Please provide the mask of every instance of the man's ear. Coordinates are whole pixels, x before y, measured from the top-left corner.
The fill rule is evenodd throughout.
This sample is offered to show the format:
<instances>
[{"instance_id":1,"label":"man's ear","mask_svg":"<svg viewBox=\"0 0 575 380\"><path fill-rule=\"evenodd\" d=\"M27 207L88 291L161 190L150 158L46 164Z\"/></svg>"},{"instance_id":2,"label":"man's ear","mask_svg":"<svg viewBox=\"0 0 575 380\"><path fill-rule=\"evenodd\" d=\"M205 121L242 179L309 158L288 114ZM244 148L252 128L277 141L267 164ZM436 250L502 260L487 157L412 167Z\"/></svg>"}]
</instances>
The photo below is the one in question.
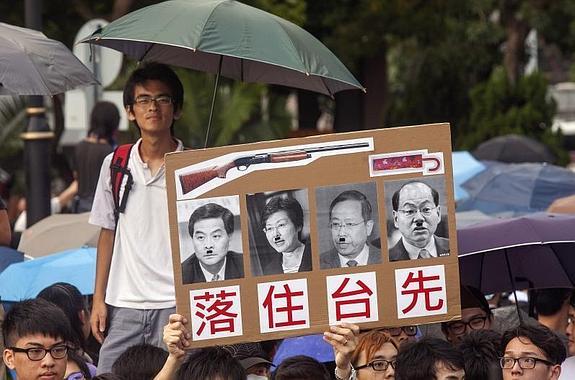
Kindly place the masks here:
<instances>
[{"instance_id":1,"label":"man's ear","mask_svg":"<svg viewBox=\"0 0 575 380\"><path fill-rule=\"evenodd\" d=\"M557 364L559 365L554 365L551 370L552 377L550 378L554 380L558 380L561 373L561 365Z\"/></svg>"},{"instance_id":2,"label":"man's ear","mask_svg":"<svg viewBox=\"0 0 575 380\"><path fill-rule=\"evenodd\" d=\"M394 226L397 230L399 228L398 225L398 212L394 210L393 211L393 218Z\"/></svg>"},{"instance_id":3,"label":"man's ear","mask_svg":"<svg viewBox=\"0 0 575 380\"><path fill-rule=\"evenodd\" d=\"M366 226L367 236L371 235L373 228L374 224L373 220L369 220L366 222Z\"/></svg>"},{"instance_id":4,"label":"man's ear","mask_svg":"<svg viewBox=\"0 0 575 380\"><path fill-rule=\"evenodd\" d=\"M127 105L126 107L125 105L125 109L127 116L128 120L131 121L135 121L135 115L133 111L133 109L131 105Z\"/></svg>"},{"instance_id":5,"label":"man's ear","mask_svg":"<svg viewBox=\"0 0 575 380\"><path fill-rule=\"evenodd\" d=\"M179 110L175 111L174 110L173 118L174 120L178 120L181 117L182 113L182 109L180 108Z\"/></svg>"},{"instance_id":6,"label":"man's ear","mask_svg":"<svg viewBox=\"0 0 575 380\"><path fill-rule=\"evenodd\" d=\"M3 354L3 359L6 366L12 370L16 369L15 368L14 361L14 353L12 350L8 349L4 349Z\"/></svg>"}]
</instances>

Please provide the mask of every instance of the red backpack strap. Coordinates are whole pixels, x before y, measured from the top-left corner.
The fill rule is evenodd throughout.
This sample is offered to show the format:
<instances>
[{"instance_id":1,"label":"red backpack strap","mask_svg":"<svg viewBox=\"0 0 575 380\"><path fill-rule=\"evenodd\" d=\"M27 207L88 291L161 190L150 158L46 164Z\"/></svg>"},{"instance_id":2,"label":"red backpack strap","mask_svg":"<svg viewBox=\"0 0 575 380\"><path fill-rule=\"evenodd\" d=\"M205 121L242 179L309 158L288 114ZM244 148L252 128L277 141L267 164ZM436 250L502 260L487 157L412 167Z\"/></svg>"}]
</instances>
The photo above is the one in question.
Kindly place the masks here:
<instances>
[{"instance_id":1,"label":"red backpack strap","mask_svg":"<svg viewBox=\"0 0 575 380\"><path fill-rule=\"evenodd\" d=\"M114 152L112 160L110 165L112 190L114 205L114 213L117 224L119 214L124 212L126 206L128 195L131 189L133 182L133 178L128 166L131 150L134 144L125 144L117 147ZM120 199L120 190L125 175L127 177L124 191Z\"/></svg>"}]
</instances>

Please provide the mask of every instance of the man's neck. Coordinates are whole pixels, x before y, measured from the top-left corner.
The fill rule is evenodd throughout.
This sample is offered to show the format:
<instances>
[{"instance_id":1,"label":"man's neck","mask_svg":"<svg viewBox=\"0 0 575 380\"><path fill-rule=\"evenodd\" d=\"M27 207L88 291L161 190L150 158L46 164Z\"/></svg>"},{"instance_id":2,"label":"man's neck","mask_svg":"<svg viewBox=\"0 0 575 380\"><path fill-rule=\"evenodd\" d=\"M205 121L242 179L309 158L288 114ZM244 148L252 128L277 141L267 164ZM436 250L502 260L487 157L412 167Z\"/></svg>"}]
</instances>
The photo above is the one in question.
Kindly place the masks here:
<instances>
[{"instance_id":1,"label":"man's neck","mask_svg":"<svg viewBox=\"0 0 575 380\"><path fill-rule=\"evenodd\" d=\"M153 174L155 174L159 168L163 165L165 154L174 151L177 147L177 142L169 135L156 136L154 135L143 135L139 151L140 156L143 162L147 164Z\"/></svg>"}]
</instances>

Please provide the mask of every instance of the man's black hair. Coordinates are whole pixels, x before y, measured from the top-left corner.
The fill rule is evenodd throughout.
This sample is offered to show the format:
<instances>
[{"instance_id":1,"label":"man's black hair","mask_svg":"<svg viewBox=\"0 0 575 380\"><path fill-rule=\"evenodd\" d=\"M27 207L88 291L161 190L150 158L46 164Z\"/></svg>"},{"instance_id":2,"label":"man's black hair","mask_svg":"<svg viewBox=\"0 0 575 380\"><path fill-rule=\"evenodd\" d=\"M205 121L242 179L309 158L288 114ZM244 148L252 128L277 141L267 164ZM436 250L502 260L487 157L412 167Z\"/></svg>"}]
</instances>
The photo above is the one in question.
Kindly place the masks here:
<instances>
[{"instance_id":1,"label":"man's black hair","mask_svg":"<svg viewBox=\"0 0 575 380\"><path fill-rule=\"evenodd\" d=\"M12 347L19 339L27 336L39 334L69 342L73 341L73 335L71 326L65 314L59 307L48 301L43 299L30 299L14 304L9 311L5 314L5 318L2 324L2 330L5 347Z\"/></svg>"},{"instance_id":2,"label":"man's black hair","mask_svg":"<svg viewBox=\"0 0 575 380\"><path fill-rule=\"evenodd\" d=\"M268 218L275 213L281 211L285 211L291 221L295 226L297 230L303 228L303 218L304 220L303 210L300 204L296 199L290 198L285 198L280 196L276 196L269 200L265 206L262 212L262 223L264 228Z\"/></svg>"},{"instance_id":3,"label":"man's black hair","mask_svg":"<svg viewBox=\"0 0 575 380\"><path fill-rule=\"evenodd\" d=\"M56 283L42 290L37 296L37 298L41 298L51 302L60 307L67 317L74 333L74 339L71 343L85 351L85 341L83 329L83 324L80 318L80 314L83 310L87 318L89 314L83 297L79 290L73 285L61 282L60 283Z\"/></svg>"},{"instance_id":4,"label":"man's black hair","mask_svg":"<svg viewBox=\"0 0 575 380\"><path fill-rule=\"evenodd\" d=\"M439 193L432 187L426 183L421 181L419 181L413 180L415 181L410 181L404 184L397 190L393 193L392 198L392 207L394 211L397 211L399 207L399 198L401 190L408 185L414 184L418 184L420 183L426 186L430 189L435 206L439 206Z\"/></svg>"},{"instance_id":5,"label":"man's black hair","mask_svg":"<svg viewBox=\"0 0 575 380\"><path fill-rule=\"evenodd\" d=\"M500 346L501 340L501 334L492 330L474 330L462 338L462 340L458 347L462 354L465 362L465 376L466 380L489 380L494 379L494 373L499 373L501 379L501 369L499 365L499 358L501 355L501 350Z\"/></svg>"},{"instance_id":6,"label":"man's black hair","mask_svg":"<svg viewBox=\"0 0 575 380\"><path fill-rule=\"evenodd\" d=\"M539 325L520 325L519 327L506 331L503 335L501 342L502 351L504 352L509 342L517 337L520 341L525 342L529 341L541 350L542 350L548 360L554 364L561 364L566 358L567 354L565 346L557 334L550 329L543 325L537 324Z\"/></svg>"},{"instance_id":7,"label":"man's black hair","mask_svg":"<svg viewBox=\"0 0 575 380\"><path fill-rule=\"evenodd\" d=\"M178 370L176 376L176 380L201 379L242 380L246 380L246 375L245 371L238 361L232 357L230 353L224 349L216 346L200 349L188 356L186 360Z\"/></svg>"},{"instance_id":8,"label":"man's black hair","mask_svg":"<svg viewBox=\"0 0 575 380\"><path fill-rule=\"evenodd\" d=\"M201 206L194 210L189 219L188 226L188 230L189 234L193 239L194 227L195 223L201 220L208 219L216 218L221 218L224 224L224 227L228 235L232 234L234 230L234 217L230 210L218 204L214 203L208 203Z\"/></svg>"},{"instance_id":9,"label":"man's black hair","mask_svg":"<svg viewBox=\"0 0 575 380\"><path fill-rule=\"evenodd\" d=\"M330 375L324 365L315 359L304 355L299 355L288 358L281 362L274 372L274 380L329 380L331 379Z\"/></svg>"},{"instance_id":10,"label":"man's black hair","mask_svg":"<svg viewBox=\"0 0 575 380\"><path fill-rule=\"evenodd\" d=\"M550 316L557 314L561 309L567 300L571 297L572 289L564 288L552 288L548 289L537 289L532 291L533 306L537 315Z\"/></svg>"},{"instance_id":11,"label":"man's black hair","mask_svg":"<svg viewBox=\"0 0 575 380\"><path fill-rule=\"evenodd\" d=\"M366 222L372 219L372 208L370 203L366 196L362 193L356 190L349 190L341 193L331 202L329 210L329 217L331 221L333 208L339 203L350 200L358 201L361 203L362 215L365 222Z\"/></svg>"},{"instance_id":12,"label":"man's black hair","mask_svg":"<svg viewBox=\"0 0 575 380\"><path fill-rule=\"evenodd\" d=\"M491 310L488 302L483 293L478 289L472 286L460 284L460 289L461 309L478 308L485 312L491 322L493 318L493 314ZM448 334L448 330L449 322L441 322L441 329L445 336L449 335Z\"/></svg>"},{"instance_id":13,"label":"man's black hair","mask_svg":"<svg viewBox=\"0 0 575 380\"><path fill-rule=\"evenodd\" d=\"M159 373L168 357L168 352L161 348L148 344L141 343L127 348L116 360L112 366L112 373L117 375L126 380L152 380Z\"/></svg>"},{"instance_id":14,"label":"man's black hair","mask_svg":"<svg viewBox=\"0 0 575 380\"><path fill-rule=\"evenodd\" d=\"M448 342L437 338L432 338L426 337L416 342L405 343L399 352L396 360L395 376L396 380L427 380L435 378L437 366L442 365L453 370L457 370L464 369L464 362L463 355Z\"/></svg>"}]
</instances>

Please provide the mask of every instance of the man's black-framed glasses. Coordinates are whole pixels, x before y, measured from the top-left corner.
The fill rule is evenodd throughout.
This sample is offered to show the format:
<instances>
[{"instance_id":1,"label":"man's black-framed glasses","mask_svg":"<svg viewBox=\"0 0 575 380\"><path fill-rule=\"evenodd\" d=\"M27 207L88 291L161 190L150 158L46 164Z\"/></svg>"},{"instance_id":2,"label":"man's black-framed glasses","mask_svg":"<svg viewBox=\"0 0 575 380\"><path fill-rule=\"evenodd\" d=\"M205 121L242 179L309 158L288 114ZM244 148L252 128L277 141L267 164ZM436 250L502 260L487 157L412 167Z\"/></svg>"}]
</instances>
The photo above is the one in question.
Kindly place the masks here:
<instances>
[{"instance_id":1,"label":"man's black-framed glasses","mask_svg":"<svg viewBox=\"0 0 575 380\"><path fill-rule=\"evenodd\" d=\"M550 361L534 357L522 357L518 358L508 357L500 357L500 365L502 369L512 369L517 361L521 369L532 369L536 367L537 362L541 362L549 366L555 365Z\"/></svg>"},{"instance_id":2,"label":"man's black-framed glasses","mask_svg":"<svg viewBox=\"0 0 575 380\"><path fill-rule=\"evenodd\" d=\"M33 361L38 361L42 360L46 355L49 351L53 359L61 359L66 357L69 347L65 345L57 345L48 349L41 347L37 347L29 348L25 349L16 347L7 347L12 351L20 353L26 353L29 359Z\"/></svg>"},{"instance_id":3,"label":"man's black-framed glasses","mask_svg":"<svg viewBox=\"0 0 575 380\"><path fill-rule=\"evenodd\" d=\"M390 336L395 337L401 335L402 331L408 336L415 336L417 333L417 326L404 326L402 327L384 328L384 331L388 333Z\"/></svg>"},{"instance_id":4,"label":"man's black-framed glasses","mask_svg":"<svg viewBox=\"0 0 575 380\"><path fill-rule=\"evenodd\" d=\"M461 321L457 321L448 323L447 328L452 333L457 335L462 334L465 332L467 326L472 330L480 330L484 328L486 320L489 317L485 316L476 316L472 318L467 322Z\"/></svg>"},{"instance_id":5,"label":"man's black-framed glasses","mask_svg":"<svg viewBox=\"0 0 575 380\"><path fill-rule=\"evenodd\" d=\"M355 370L358 371L365 368L370 367L375 371L378 372L384 371L388 369L388 368L390 364L393 369L395 369L396 364L396 360L389 361L384 359L376 359L364 365L356 367Z\"/></svg>"},{"instance_id":6,"label":"man's black-framed glasses","mask_svg":"<svg viewBox=\"0 0 575 380\"><path fill-rule=\"evenodd\" d=\"M152 102L156 102L156 104L164 106L172 104L172 100L171 96L167 95L160 95L156 97L148 96L140 96L135 99L135 103L140 106L147 106L151 104Z\"/></svg>"}]
</instances>

